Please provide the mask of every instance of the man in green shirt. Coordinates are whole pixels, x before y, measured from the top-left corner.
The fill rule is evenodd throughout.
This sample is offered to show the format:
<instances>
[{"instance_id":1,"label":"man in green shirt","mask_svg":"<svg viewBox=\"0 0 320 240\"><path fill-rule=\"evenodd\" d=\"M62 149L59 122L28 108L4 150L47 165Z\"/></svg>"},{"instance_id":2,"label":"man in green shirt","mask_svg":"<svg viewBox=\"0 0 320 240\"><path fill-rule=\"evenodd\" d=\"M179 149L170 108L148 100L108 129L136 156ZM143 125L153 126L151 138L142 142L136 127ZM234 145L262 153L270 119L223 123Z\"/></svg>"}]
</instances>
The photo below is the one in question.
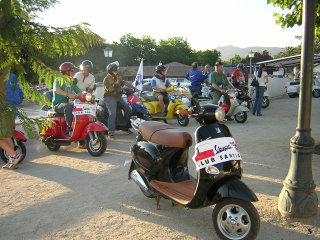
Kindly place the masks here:
<instances>
[{"instance_id":1,"label":"man in green shirt","mask_svg":"<svg viewBox=\"0 0 320 240\"><path fill-rule=\"evenodd\" d=\"M73 113L72 115L73 108L73 104L69 103L69 99L75 99L78 93L82 92L81 91L78 87L70 82L67 82L62 78L59 77L55 79L53 88L53 92L52 105L55 112L60 113L64 113L64 114L68 128L69 133L71 136L72 132L72 127ZM65 62L60 65L59 70L59 71L65 75L72 77L74 73L74 69L76 68L72 63L68 62Z\"/></svg>"},{"instance_id":2,"label":"man in green shirt","mask_svg":"<svg viewBox=\"0 0 320 240\"><path fill-rule=\"evenodd\" d=\"M217 61L215 65L215 72L212 72L209 76L209 83L211 87L211 90L210 95L212 99L213 104L218 104L219 98L220 100L221 95L225 93L227 88L234 88L229 82L226 76L222 71L223 67L221 63L222 62Z\"/></svg>"}]
</instances>

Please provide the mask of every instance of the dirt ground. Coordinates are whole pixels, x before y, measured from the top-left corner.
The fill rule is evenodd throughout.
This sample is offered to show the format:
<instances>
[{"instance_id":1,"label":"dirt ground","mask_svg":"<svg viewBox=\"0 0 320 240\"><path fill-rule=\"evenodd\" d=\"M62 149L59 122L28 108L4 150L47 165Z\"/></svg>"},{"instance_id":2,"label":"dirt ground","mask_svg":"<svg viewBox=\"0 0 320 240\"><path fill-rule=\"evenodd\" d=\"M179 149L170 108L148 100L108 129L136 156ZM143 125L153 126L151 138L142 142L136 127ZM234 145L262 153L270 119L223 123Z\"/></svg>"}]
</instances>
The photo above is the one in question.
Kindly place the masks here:
<instances>
[{"instance_id":1,"label":"dirt ground","mask_svg":"<svg viewBox=\"0 0 320 240\"><path fill-rule=\"evenodd\" d=\"M0 180L2 184L0 191L0 239L8 240L23 239L135 239L217 239L212 227L211 215L212 207L195 210L185 209L180 206L171 207L171 201L161 200L161 210L156 210L155 200L146 198L135 183L127 180L128 168L123 162L131 159L130 146L135 140L135 134L128 135L118 131L114 140L108 142L107 151L101 157L91 157L86 150L79 150L74 142L71 146L62 147L58 152L50 152L42 143L35 140L28 140L26 144L28 153L26 158L15 171L0 170ZM295 133L297 122L298 99L283 98L272 99L269 107L262 110L264 117L256 117L249 114L247 123L241 124L232 121L227 123L237 143L244 161L244 175L243 180L258 196L260 202L254 203L260 215L261 221L260 233L257 239L270 240L278 239L289 240L320 239L320 223L319 204L317 217L308 221L292 221L281 216L277 209L278 196L283 186L282 183L288 172L291 156L289 145L290 139ZM312 119L311 123L313 139L320 142L320 99L313 98ZM313 178L316 185L316 194L320 200L320 155L313 155ZM28 114L37 114L39 107L30 105L23 107ZM192 133L198 125L192 118L189 125L183 129ZM190 161L190 172L195 176L195 168ZM180 128L174 119L168 123ZM194 154L191 148L190 157Z\"/></svg>"}]
</instances>

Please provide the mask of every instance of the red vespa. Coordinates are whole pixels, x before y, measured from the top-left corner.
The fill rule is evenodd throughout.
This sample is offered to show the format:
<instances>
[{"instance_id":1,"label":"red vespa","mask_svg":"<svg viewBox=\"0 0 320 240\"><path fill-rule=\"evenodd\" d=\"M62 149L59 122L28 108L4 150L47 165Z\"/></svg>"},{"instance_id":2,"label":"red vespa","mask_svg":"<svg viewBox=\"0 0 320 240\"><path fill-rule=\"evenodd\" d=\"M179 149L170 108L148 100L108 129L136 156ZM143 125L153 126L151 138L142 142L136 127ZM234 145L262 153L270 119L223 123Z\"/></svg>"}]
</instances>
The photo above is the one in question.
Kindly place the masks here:
<instances>
[{"instance_id":1,"label":"red vespa","mask_svg":"<svg viewBox=\"0 0 320 240\"><path fill-rule=\"evenodd\" d=\"M81 92L83 93L74 100L73 119L72 126L73 132L72 136L68 136L68 131L66 122L63 114L56 113L52 110L48 110L48 119L51 123L50 127L45 127L44 132L40 132L41 139L50 151L57 151L62 145L66 146L71 144L71 142L76 142L81 140L85 140L87 149L89 153L93 156L99 156L105 152L107 146L107 142L104 133L108 132L108 128L102 123L97 121L96 115L96 111L97 105L94 101L93 97L90 93L86 92Z\"/></svg>"},{"instance_id":2,"label":"red vespa","mask_svg":"<svg viewBox=\"0 0 320 240\"><path fill-rule=\"evenodd\" d=\"M16 153L17 151L20 159L19 162L20 164L24 159L27 153L26 148L24 144L27 140L27 139L23 132L20 131L15 129L15 125L16 125L14 122L13 131L14 136L12 139L14 145L14 149ZM1 148L0 149L0 156L3 162L6 163L8 162L9 158L9 154Z\"/></svg>"}]
</instances>

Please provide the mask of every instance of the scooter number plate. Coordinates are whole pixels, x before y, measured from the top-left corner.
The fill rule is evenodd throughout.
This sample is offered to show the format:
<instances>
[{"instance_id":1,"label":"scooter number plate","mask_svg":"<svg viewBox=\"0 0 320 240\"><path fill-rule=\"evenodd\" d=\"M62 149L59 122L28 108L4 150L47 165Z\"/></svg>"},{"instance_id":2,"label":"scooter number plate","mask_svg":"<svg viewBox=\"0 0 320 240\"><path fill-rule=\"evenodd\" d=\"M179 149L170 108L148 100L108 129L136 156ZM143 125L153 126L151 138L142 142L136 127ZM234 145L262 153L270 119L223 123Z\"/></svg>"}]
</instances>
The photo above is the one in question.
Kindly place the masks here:
<instances>
[{"instance_id":1,"label":"scooter number plate","mask_svg":"<svg viewBox=\"0 0 320 240\"><path fill-rule=\"evenodd\" d=\"M219 138L201 142L195 145L195 154L192 159L196 165L197 170L199 170L211 166L224 162L236 160L242 160L239 150L236 144L234 139L230 137L222 137L224 138Z\"/></svg>"}]
</instances>

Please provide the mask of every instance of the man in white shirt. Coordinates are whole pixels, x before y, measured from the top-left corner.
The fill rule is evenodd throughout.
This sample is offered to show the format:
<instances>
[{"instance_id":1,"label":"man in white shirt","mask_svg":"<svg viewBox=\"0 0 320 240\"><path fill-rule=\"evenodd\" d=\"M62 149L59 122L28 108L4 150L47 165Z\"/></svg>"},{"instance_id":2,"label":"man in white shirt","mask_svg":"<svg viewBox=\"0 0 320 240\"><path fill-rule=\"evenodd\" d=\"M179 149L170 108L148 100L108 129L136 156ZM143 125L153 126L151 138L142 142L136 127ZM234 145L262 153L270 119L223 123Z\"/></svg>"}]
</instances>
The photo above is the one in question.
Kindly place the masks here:
<instances>
[{"instance_id":1,"label":"man in white shirt","mask_svg":"<svg viewBox=\"0 0 320 240\"><path fill-rule=\"evenodd\" d=\"M77 72L74 76L77 80L76 86L82 91L86 91L91 93L94 90L95 78L91 73L93 68L93 66L92 62L88 60L85 60L81 63L80 68L80 72Z\"/></svg>"}]
</instances>

